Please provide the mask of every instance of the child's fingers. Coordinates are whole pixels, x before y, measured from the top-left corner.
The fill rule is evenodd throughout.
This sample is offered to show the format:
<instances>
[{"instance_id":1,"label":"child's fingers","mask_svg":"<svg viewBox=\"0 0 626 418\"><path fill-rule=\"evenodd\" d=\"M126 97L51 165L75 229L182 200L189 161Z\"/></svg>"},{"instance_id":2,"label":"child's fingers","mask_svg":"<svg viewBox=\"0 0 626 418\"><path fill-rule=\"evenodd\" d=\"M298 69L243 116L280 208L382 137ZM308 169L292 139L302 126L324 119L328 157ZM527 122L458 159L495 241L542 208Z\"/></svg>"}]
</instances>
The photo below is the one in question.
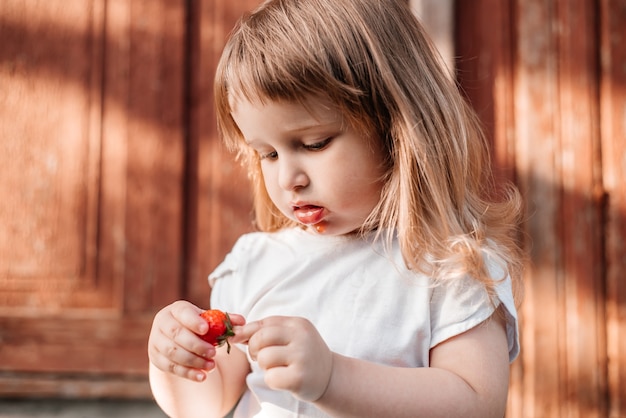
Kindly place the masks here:
<instances>
[{"instance_id":1,"label":"child's fingers","mask_svg":"<svg viewBox=\"0 0 626 418\"><path fill-rule=\"evenodd\" d=\"M188 368L201 369L207 369L211 367L213 363L212 357L199 355L189 351L172 340L166 343L156 347L156 350L160 356L166 359L171 363L180 365ZM215 353L215 349L211 347L213 354Z\"/></svg>"},{"instance_id":2,"label":"child's fingers","mask_svg":"<svg viewBox=\"0 0 626 418\"><path fill-rule=\"evenodd\" d=\"M229 313L229 315L231 322L233 326L242 326L246 324L246 320L245 319L242 315L231 313Z\"/></svg>"},{"instance_id":3,"label":"child's fingers","mask_svg":"<svg viewBox=\"0 0 626 418\"><path fill-rule=\"evenodd\" d=\"M178 321L174 321L164 324L160 330L164 338L161 346L167 348L160 351L174 355L178 350L179 346L181 350L196 356L204 358L212 358L216 353L215 347L203 340L192 330L183 326Z\"/></svg>"},{"instance_id":4,"label":"child's fingers","mask_svg":"<svg viewBox=\"0 0 626 418\"><path fill-rule=\"evenodd\" d=\"M236 326L232 329L236 335L230 338L231 343L247 343L252 336L261 329L262 325L261 321L255 321L246 324L242 326Z\"/></svg>"},{"instance_id":5,"label":"child's fingers","mask_svg":"<svg viewBox=\"0 0 626 418\"><path fill-rule=\"evenodd\" d=\"M206 377L206 373L214 369L215 365L214 360L204 360L200 363L203 367L193 367L186 363L178 363L171 358L177 356L167 356L162 353L158 353L152 357L152 363L159 369L165 372L173 374L186 379L197 381L203 381Z\"/></svg>"},{"instance_id":6,"label":"child's fingers","mask_svg":"<svg viewBox=\"0 0 626 418\"><path fill-rule=\"evenodd\" d=\"M275 316L256 321L251 322L239 327L234 328L235 335L231 340L232 343L247 343L254 337L260 345L278 344L282 344L282 342L274 340L280 337L280 331L285 328L285 324L290 320L288 318L284 317Z\"/></svg>"},{"instance_id":7,"label":"child's fingers","mask_svg":"<svg viewBox=\"0 0 626 418\"><path fill-rule=\"evenodd\" d=\"M177 321L197 334L204 335L208 330L208 326L205 320L200 317L200 314L203 310L186 301L176 301L171 306L171 314Z\"/></svg>"},{"instance_id":8,"label":"child's fingers","mask_svg":"<svg viewBox=\"0 0 626 418\"><path fill-rule=\"evenodd\" d=\"M196 308L192 305L188 303L179 303L177 302L168 308L161 310L155 317L149 340L150 352L154 346L159 352L166 356L177 351L177 346L182 350L203 358L212 358L215 354L215 348L210 344L204 341L191 329L182 322L186 321L190 321ZM199 321L207 328L206 322L198 316Z\"/></svg>"},{"instance_id":9,"label":"child's fingers","mask_svg":"<svg viewBox=\"0 0 626 418\"><path fill-rule=\"evenodd\" d=\"M161 330L154 332L150 339L149 356L152 363L160 370L193 380L204 380L205 371L211 370L216 366L212 358L215 354L215 348L209 344L206 343L189 331L181 327L179 333L174 337L165 334L166 331ZM176 341L196 340L199 342L197 346L202 348L194 349L198 352L192 352L185 345L181 345ZM187 337L181 337L182 334L187 334ZM191 343L192 351L194 343Z\"/></svg>"}]
</instances>

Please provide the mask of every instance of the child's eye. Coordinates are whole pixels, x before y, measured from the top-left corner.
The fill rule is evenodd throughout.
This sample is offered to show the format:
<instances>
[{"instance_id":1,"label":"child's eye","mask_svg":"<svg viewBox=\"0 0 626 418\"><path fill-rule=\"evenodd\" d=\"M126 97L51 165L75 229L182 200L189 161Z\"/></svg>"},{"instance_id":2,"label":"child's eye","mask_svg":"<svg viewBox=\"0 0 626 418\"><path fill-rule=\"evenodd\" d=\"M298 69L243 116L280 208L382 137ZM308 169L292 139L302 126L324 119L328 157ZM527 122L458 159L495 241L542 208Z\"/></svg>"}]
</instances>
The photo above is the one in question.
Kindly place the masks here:
<instances>
[{"instance_id":1,"label":"child's eye","mask_svg":"<svg viewBox=\"0 0 626 418\"><path fill-rule=\"evenodd\" d=\"M329 143L331 142L332 138L328 138L322 141L310 144L306 144L302 146L308 150L314 151L318 151L323 149L328 146Z\"/></svg>"},{"instance_id":2,"label":"child's eye","mask_svg":"<svg viewBox=\"0 0 626 418\"><path fill-rule=\"evenodd\" d=\"M275 151L271 151L273 152L263 153L259 152L259 156L261 160L274 160L278 158L278 153Z\"/></svg>"}]
</instances>

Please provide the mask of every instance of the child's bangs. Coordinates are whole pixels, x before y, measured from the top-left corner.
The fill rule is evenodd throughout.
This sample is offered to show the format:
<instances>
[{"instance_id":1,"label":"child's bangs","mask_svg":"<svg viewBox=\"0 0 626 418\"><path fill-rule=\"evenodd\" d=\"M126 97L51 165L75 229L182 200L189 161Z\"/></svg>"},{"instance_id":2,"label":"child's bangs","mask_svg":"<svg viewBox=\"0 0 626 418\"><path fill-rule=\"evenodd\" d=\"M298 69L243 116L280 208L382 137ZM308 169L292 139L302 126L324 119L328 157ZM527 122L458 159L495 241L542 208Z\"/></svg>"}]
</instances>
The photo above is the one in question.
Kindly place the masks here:
<instances>
[{"instance_id":1,"label":"child's bangs","mask_svg":"<svg viewBox=\"0 0 626 418\"><path fill-rule=\"evenodd\" d=\"M293 101L302 101L306 98L323 94L332 97L340 96L345 94L344 88L340 86L327 69L320 65L320 57L316 57L304 48L299 48L296 43L285 40L271 40L251 37L247 39L242 39L237 50L229 57L224 81L231 97L243 99L253 102L278 101L282 100Z\"/></svg>"}]
</instances>

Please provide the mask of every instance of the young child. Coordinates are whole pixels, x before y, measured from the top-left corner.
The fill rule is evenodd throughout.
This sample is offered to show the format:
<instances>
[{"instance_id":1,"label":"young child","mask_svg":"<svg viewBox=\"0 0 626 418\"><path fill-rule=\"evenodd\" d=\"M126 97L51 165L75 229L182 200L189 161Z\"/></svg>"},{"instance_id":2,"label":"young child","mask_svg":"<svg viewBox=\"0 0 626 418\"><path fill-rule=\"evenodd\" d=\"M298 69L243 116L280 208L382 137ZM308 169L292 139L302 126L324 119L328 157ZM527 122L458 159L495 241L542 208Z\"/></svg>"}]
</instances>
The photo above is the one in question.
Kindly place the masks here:
<instances>
[{"instance_id":1,"label":"young child","mask_svg":"<svg viewBox=\"0 0 626 418\"><path fill-rule=\"evenodd\" d=\"M255 196L256 232L241 237L221 265L210 275L211 307L229 312L236 329L230 354L201 340L208 327L199 315L202 309L182 300L163 308L155 317L149 341L150 379L156 401L171 417L221 417L235 407L234 417L312 417L335 416L374 417L502 417L506 406L509 364L519 351L514 288L518 286L522 262L515 232L521 206L519 195L512 187L496 194L490 182L488 149L475 118L404 0L270 0L241 20L225 47L215 80L216 109L221 134L250 170Z\"/></svg>"}]
</instances>

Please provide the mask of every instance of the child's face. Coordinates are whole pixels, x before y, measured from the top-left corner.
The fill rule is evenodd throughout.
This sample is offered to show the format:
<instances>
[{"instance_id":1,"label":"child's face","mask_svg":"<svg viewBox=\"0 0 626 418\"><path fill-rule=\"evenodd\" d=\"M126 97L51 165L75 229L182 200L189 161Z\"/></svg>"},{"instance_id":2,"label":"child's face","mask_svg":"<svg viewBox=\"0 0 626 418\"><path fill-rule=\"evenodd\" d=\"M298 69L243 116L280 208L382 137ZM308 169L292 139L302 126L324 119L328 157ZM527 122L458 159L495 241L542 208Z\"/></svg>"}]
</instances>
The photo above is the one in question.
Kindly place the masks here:
<instances>
[{"instance_id":1,"label":"child's face","mask_svg":"<svg viewBox=\"0 0 626 418\"><path fill-rule=\"evenodd\" d=\"M264 104L242 100L231 101L233 117L248 144L259 154L266 188L273 202L285 216L308 227L313 232L335 235L350 233L359 228L379 201L384 170L384 157L380 140L366 137L343 123L341 115L327 103L319 100L310 100L306 107L296 102L268 102Z\"/></svg>"}]
</instances>

